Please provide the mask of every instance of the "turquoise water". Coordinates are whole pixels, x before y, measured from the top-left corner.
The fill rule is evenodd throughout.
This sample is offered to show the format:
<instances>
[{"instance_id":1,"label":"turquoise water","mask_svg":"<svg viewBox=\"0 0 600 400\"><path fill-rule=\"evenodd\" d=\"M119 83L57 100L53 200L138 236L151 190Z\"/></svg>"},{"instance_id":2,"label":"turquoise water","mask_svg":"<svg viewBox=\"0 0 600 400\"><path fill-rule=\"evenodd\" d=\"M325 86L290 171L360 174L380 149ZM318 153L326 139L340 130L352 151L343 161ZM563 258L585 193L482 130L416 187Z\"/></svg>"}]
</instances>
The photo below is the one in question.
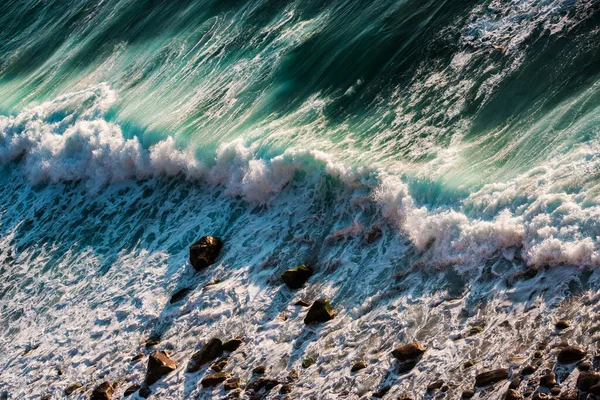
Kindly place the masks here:
<instances>
[{"instance_id":1,"label":"turquoise water","mask_svg":"<svg viewBox=\"0 0 600 400\"><path fill-rule=\"evenodd\" d=\"M162 336L161 345L174 352L181 369L155 389L160 398L210 398L220 393L203 391L184 367L195 347L211 337L235 334L247 338L246 358L231 366L236 374L248 379L253 364L266 364L283 376L310 355L318 364L301 375L295 398L357 398L388 383L396 394L409 390L418 393L437 375L457 382L457 391L473 377L455 371L467 352L487 367L504 366L537 344L501 330L505 319L527 333L545 331L544 323L568 313L581 322L570 335L581 338L592 323L586 297L595 297L600 256L600 2L591 0L429 1L161 1L157 0L53 1L6 1L0 3L0 328L0 350L8 356L0 364L0 388L12 398L37 398L48 392L58 397L69 383L80 380L88 389L101 379L140 381L145 366L127 363L151 333ZM404 378L391 372L388 347L417 337L434 348L418 372ZM204 234L220 235L226 243L223 258L210 270L196 275L187 264L188 245ZM340 316L321 331L305 331L295 301L329 295ZM297 293L281 289L278 274L297 263L312 264L317 272L311 284ZM447 338L483 318L489 322L480 340L449 343ZM368 376L348 376L346 369L359 357L371 360ZM168 307L169 296L181 286L195 289L183 304ZM539 274L532 280L518 280L521 272L532 269ZM201 288L215 278L224 282L209 291ZM382 232L373 244L364 239L372 232Z\"/></svg>"}]
</instances>

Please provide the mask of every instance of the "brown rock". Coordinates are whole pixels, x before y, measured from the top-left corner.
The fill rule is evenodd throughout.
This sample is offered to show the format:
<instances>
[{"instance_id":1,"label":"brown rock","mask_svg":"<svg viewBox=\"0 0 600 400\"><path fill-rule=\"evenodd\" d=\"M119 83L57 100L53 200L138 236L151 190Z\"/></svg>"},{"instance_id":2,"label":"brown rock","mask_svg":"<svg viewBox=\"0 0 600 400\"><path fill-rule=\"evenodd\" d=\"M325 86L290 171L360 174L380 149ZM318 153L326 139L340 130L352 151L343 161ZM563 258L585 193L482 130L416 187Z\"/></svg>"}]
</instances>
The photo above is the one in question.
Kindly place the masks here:
<instances>
[{"instance_id":1,"label":"brown rock","mask_svg":"<svg viewBox=\"0 0 600 400\"><path fill-rule=\"evenodd\" d=\"M334 318L334 314L331 308L330 304L329 299L321 299L315 301L309 310L304 320L305 324L319 323L326 322Z\"/></svg>"},{"instance_id":2,"label":"brown rock","mask_svg":"<svg viewBox=\"0 0 600 400\"><path fill-rule=\"evenodd\" d=\"M291 370L288 374L286 380L286 381L290 383L298 380L299 379L299 375L298 371L294 370Z\"/></svg>"},{"instance_id":3,"label":"brown rock","mask_svg":"<svg viewBox=\"0 0 600 400\"><path fill-rule=\"evenodd\" d=\"M537 367L532 365L527 365L529 366L525 366L521 371L521 374L524 375L530 375L534 373L537 369Z\"/></svg>"},{"instance_id":4,"label":"brown rock","mask_svg":"<svg viewBox=\"0 0 600 400\"><path fill-rule=\"evenodd\" d=\"M153 393L147 385L142 385L142 387L140 388L138 393L140 397L145 398L147 398Z\"/></svg>"},{"instance_id":5,"label":"brown rock","mask_svg":"<svg viewBox=\"0 0 600 400\"><path fill-rule=\"evenodd\" d=\"M267 393L273 388L281 383L279 380L266 378L259 378L247 384L246 390L252 390L258 392L264 389Z\"/></svg>"},{"instance_id":6,"label":"brown rock","mask_svg":"<svg viewBox=\"0 0 600 400\"><path fill-rule=\"evenodd\" d=\"M490 371L484 372L476 376L476 386L480 387L487 386L508 378L508 369L497 369Z\"/></svg>"},{"instance_id":7,"label":"brown rock","mask_svg":"<svg viewBox=\"0 0 600 400\"><path fill-rule=\"evenodd\" d=\"M140 389L142 387L138 384L132 384L126 389L123 396L126 397L130 396L131 395Z\"/></svg>"},{"instance_id":8,"label":"brown rock","mask_svg":"<svg viewBox=\"0 0 600 400\"><path fill-rule=\"evenodd\" d=\"M216 372L222 372L222 371L225 367L228 361L228 358L226 357L218 360L210 366L211 369Z\"/></svg>"},{"instance_id":9,"label":"brown rock","mask_svg":"<svg viewBox=\"0 0 600 400\"><path fill-rule=\"evenodd\" d=\"M550 388L556 385L556 375L553 373L549 373L545 375L543 375L540 379L540 385L544 387Z\"/></svg>"},{"instance_id":10,"label":"brown rock","mask_svg":"<svg viewBox=\"0 0 600 400\"><path fill-rule=\"evenodd\" d=\"M134 356L131 360L133 362L140 360L145 357L144 356L143 354L138 354Z\"/></svg>"},{"instance_id":11,"label":"brown rock","mask_svg":"<svg viewBox=\"0 0 600 400\"><path fill-rule=\"evenodd\" d=\"M519 388L521 382L521 378L518 376L516 376L511 382L509 386L510 389L518 389L518 386Z\"/></svg>"},{"instance_id":12,"label":"brown rock","mask_svg":"<svg viewBox=\"0 0 600 400\"><path fill-rule=\"evenodd\" d=\"M475 362L471 360L469 360L463 363L463 368L466 369L470 368L475 365Z\"/></svg>"},{"instance_id":13,"label":"brown rock","mask_svg":"<svg viewBox=\"0 0 600 400\"><path fill-rule=\"evenodd\" d=\"M283 384L280 389L279 393L282 394L287 394L291 393L292 389L292 386L289 384Z\"/></svg>"},{"instance_id":14,"label":"brown rock","mask_svg":"<svg viewBox=\"0 0 600 400\"><path fill-rule=\"evenodd\" d=\"M591 369L592 365L588 362L582 362L576 367L581 371L589 371Z\"/></svg>"},{"instance_id":15,"label":"brown rock","mask_svg":"<svg viewBox=\"0 0 600 400\"><path fill-rule=\"evenodd\" d=\"M469 399L475 396L475 391L470 389L468 390L463 391L461 397L465 399Z\"/></svg>"},{"instance_id":16,"label":"brown rock","mask_svg":"<svg viewBox=\"0 0 600 400\"><path fill-rule=\"evenodd\" d=\"M109 382L103 382L103 383L96 387L93 391L90 400L112 400L112 397L114 393L114 389L111 383Z\"/></svg>"},{"instance_id":17,"label":"brown rock","mask_svg":"<svg viewBox=\"0 0 600 400\"><path fill-rule=\"evenodd\" d=\"M236 377L229 377L231 378L226 379L223 386L225 391L230 391L239 388L240 380L240 378Z\"/></svg>"},{"instance_id":18,"label":"brown rock","mask_svg":"<svg viewBox=\"0 0 600 400\"><path fill-rule=\"evenodd\" d=\"M392 351L392 356L401 362L418 359L424 352L425 354L426 349L420 342L416 341L396 348Z\"/></svg>"},{"instance_id":19,"label":"brown rock","mask_svg":"<svg viewBox=\"0 0 600 400\"><path fill-rule=\"evenodd\" d=\"M196 372L204 365L220 357L223 353L223 348L221 340L217 338L212 338L197 352L193 354L188 365L187 370L189 372Z\"/></svg>"},{"instance_id":20,"label":"brown rock","mask_svg":"<svg viewBox=\"0 0 600 400\"><path fill-rule=\"evenodd\" d=\"M555 327L560 330L566 329L571 326L569 320L563 319L556 322Z\"/></svg>"},{"instance_id":21,"label":"brown rock","mask_svg":"<svg viewBox=\"0 0 600 400\"><path fill-rule=\"evenodd\" d=\"M567 346L562 348L558 355L557 359L559 363L564 364L569 364L583 359L587 354L586 350L578 346Z\"/></svg>"},{"instance_id":22,"label":"brown rock","mask_svg":"<svg viewBox=\"0 0 600 400\"><path fill-rule=\"evenodd\" d=\"M217 372L204 377L201 381L201 383L203 387L210 387L215 386L225 381L232 376L228 373L222 372Z\"/></svg>"},{"instance_id":23,"label":"brown rock","mask_svg":"<svg viewBox=\"0 0 600 400\"><path fill-rule=\"evenodd\" d=\"M596 384L600 383L600 373L596 372L581 372L578 377L576 385L581 391L588 392L591 387L596 385Z\"/></svg>"},{"instance_id":24,"label":"brown rock","mask_svg":"<svg viewBox=\"0 0 600 400\"><path fill-rule=\"evenodd\" d=\"M75 383L68 386L64 389L64 393L68 396L75 392L77 390L83 387L82 383L78 382Z\"/></svg>"},{"instance_id":25,"label":"brown rock","mask_svg":"<svg viewBox=\"0 0 600 400\"><path fill-rule=\"evenodd\" d=\"M544 393L540 392L535 392L532 398L532 400L543 400L548 399L548 395Z\"/></svg>"},{"instance_id":26,"label":"brown rock","mask_svg":"<svg viewBox=\"0 0 600 400\"><path fill-rule=\"evenodd\" d=\"M589 388L588 392L595 395L600 395L600 384L596 384Z\"/></svg>"},{"instance_id":27,"label":"brown rock","mask_svg":"<svg viewBox=\"0 0 600 400\"><path fill-rule=\"evenodd\" d=\"M305 307L309 307L310 304L303 300L300 300L295 303L295 306Z\"/></svg>"},{"instance_id":28,"label":"brown rock","mask_svg":"<svg viewBox=\"0 0 600 400\"><path fill-rule=\"evenodd\" d=\"M412 395L405 393L399 396L397 400L414 400L414 397Z\"/></svg>"},{"instance_id":29,"label":"brown rock","mask_svg":"<svg viewBox=\"0 0 600 400\"><path fill-rule=\"evenodd\" d=\"M579 392L577 390L573 389L572 390L568 390L564 392L560 395L560 400L578 400L579 396Z\"/></svg>"},{"instance_id":30,"label":"brown rock","mask_svg":"<svg viewBox=\"0 0 600 400\"><path fill-rule=\"evenodd\" d=\"M252 373L256 375L264 375L266 371L266 366L263 365L255 367L252 371Z\"/></svg>"},{"instance_id":31,"label":"brown rock","mask_svg":"<svg viewBox=\"0 0 600 400\"><path fill-rule=\"evenodd\" d=\"M282 279L287 286L292 289L297 289L301 288L312 275L312 270L308 267L303 264L299 266L288 270L284 272L281 276Z\"/></svg>"},{"instance_id":32,"label":"brown rock","mask_svg":"<svg viewBox=\"0 0 600 400\"><path fill-rule=\"evenodd\" d=\"M509 389L506 394L505 396L505 400L520 400L523 398L522 396L517 390L513 389Z\"/></svg>"},{"instance_id":33,"label":"brown rock","mask_svg":"<svg viewBox=\"0 0 600 400\"><path fill-rule=\"evenodd\" d=\"M148 364L148 368L145 380L145 383L149 386L153 384L157 381L163 376L168 374L176 370L177 366L175 362L171 359L170 359L165 351L156 351L149 356Z\"/></svg>"},{"instance_id":34,"label":"brown rock","mask_svg":"<svg viewBox=\"0 0 600 400\"><path fill-rule=\"evenodd\" d=\"M366 363L363 361L359 361L355 363L354 363L352 367L351 368L351 372L356 372L363 369L367 367Z\"/></svg>"},{"instance_id":35,"label":"brown rock","mask_svg":"<svg viewBox=\"0 0 600 400\"><path fill-rule=\"evenodd\" d=\"M432 392L436 390L441 388L444 384L444 381L442 380L438 380L428 385L426 389L427 392Z\"/></svg>"},{"instance_id":36,"label":"brown rock","mask_svg":"<svg viewBox=\"0 0 600 400\"><path fill-rule=\"evenodd\" d=\"M381 398L383 397L390 391L391 387L392 386L386 386L382 388L373 393L372 396L377 398Z\"/></svg>"},{"instance_id":37,"label":"brown rock","mask_svg":"<svg viewBox=\"0 0 600 400\"><path fill-rule=\"evenodd\" d=\"M195 269L199 271L213 264L219 255L223 245L222 241L218 238L211 236L204 236L190 246L190 262Z\"/></svg>"},{"instance_id":38,"label":"brown rock","mask_svg":"<svg viewBox=\"0 0 600 400\"><path fill-rule=\"evenodd\" d=\"M551 387L550 393L555 396L558 396L561 392L562 391L560 387L553 387L552 389Z\"/></svg>"},{"instance_id":39,"label":"brown rock","mask_svg":"<svg viewBox=\"0 0 600 400\"><path fill-rule=\"evenodd\" d=\"M241 338L233 338L223 343L222 346L224 351L232 352L238 349L243 343L243 342Z\"/></svg>"}]
</instances>

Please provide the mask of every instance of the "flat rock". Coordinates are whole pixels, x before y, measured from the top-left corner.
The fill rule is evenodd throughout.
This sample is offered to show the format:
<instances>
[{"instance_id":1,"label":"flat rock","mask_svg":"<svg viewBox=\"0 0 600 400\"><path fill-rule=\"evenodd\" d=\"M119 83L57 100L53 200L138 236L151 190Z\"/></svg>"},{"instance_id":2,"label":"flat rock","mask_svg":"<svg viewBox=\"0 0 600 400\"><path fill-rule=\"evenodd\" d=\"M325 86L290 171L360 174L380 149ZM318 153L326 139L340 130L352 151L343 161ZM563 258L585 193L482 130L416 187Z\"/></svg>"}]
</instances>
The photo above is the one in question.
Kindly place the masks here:
<instances>
[{"instance_id":1,"label":"flat rock","mask_svg":"<svg viewBox=\"0 0 600 400\"><path fill-rule=\"evenodd\" d=\"M498 382L508 378L509 374L507 369L497 369L490 371L484 372L476 376L476 386L480 387L485 386L491 385Z\"/></svg>"},{"instance_id":2,"label":"flat rock","mask_svg":"<svg viewBox=\"0 0 600 400\"><path fill-rule=\"evenodd\" d=\"M312 270L304 264L297 267L288 270L284 272L281 276L282 279L287 286L292 289L297 289L301 288L312 275Z\"/></svg>"},{"instance_id":3,"label":"flat rock","mask_svg":"<svg viewBox=\"0 0 600 400\"><path fill-rule=\"evenodd\" d=\"M586 357L588 351L579 346L567 346L562 348L559 353L557 357L558 362L562 364L569 364L581 360Z\"/></svg>"},{"instance_id":4,"label":"flat rock","mask_svg":"<svg viewBox=\"0 0 600 400\"><path fill-rule=\"evenodd\" d=\"M334 314L332 309L330 305L329 299L321 299L315 301L307 313L304 319L304 323L308 325L309 324L326 322L334 318Z\"/></svg>"},{"instance_id":5,"label":"flat rock","mask_svg":"<svg viewBox=\"0 0 600 400\"><path fill-rule=\"evenodd\" d=\"M148 370L146 375L145 382L148 386L153 384L157 381L162 377L176 370L177 366L174 360L170 359L165 351L156 351L149 356L148 365Z\"/></svg>"},{"instance_id":6,"label":"flat rock","mask_svg":"<svg viewBox=\"0 0 600 400\"><path fill-rule=\"evenodd\" d=\"M95 388L92 393L90 400L112 400L114 392L114 388L111 383L107 381L102 383Z\"/></svg>"},{"instance_id":7,"label":"flat rock","mask_svg":"<svg viewBox=\"0 0 600 400\"><path fill-rule=\"evenodd\" d=\"M417 341L395 348L392 352L392 356L401 362L418 359L426 350L422 343Z\"/></svg>"},{"instance_id":8,"label":"flat rock","mask_svg":"<svg viewBox=\"0 0 600 400\"><path fill-rule=\"evenodd\" d=\"M217 338L212 338L197 352L193 354L188 365L187 370L189 372L196 372L204 365L220 357L223 353L223 346L221 340Z\"/></svg>"},{"instance_id":9,"label":"flat rock","mask_svg":"<svg viewBox=\"0 0 600 400\"><path fill-rule=\"evenodd\" d=\"M203 387L210 387L215 386L225 381L232 376L228 373L222 372L217 372L204 377L201 381L201 383Z\"/></svg>"},{"instance_id":10,"label":"flat rock","mask_svg":"<svg viewBox=\"0 0 600 400\"><path fill-rule=\"evenodd\" d=\"M206 268L214 263L218 257L224 243L218 238L211 236L204 236L190 246L190 262L194 268L199 271Z\"/></svg>"}]
</instances>

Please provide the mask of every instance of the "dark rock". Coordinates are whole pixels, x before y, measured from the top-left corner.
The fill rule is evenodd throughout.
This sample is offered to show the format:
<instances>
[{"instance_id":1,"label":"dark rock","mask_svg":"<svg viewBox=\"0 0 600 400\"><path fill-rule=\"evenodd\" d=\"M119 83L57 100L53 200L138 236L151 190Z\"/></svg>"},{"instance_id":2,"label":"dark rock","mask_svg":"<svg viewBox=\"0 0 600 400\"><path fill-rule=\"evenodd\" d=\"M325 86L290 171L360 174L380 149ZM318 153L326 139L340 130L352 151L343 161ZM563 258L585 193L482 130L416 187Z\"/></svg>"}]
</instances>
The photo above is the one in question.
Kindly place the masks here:
<instances>
[{"instance_id":1,"label":"dark rock","mask_svg":"<svg viewBox=\"0 0 600 400\"><path fill-rule=\"evenodd\" d=\"M436 390L441 388L444 384L444 381L442 380L438 380L428 385L426 389L427 392L432 392Z\"/></svg>"},{"instance_id":2,"label":"dark rock","mask_svg":"<svg viewBox=\"0 0 600 400\"><path fill-rule=\"evenodd\" d=\"M279 393L282 394L287 394L291 393L292 389L292 386L289 384L283 384L280 389Z\"/></svg>"},{"instance_id":3,"label":"dark rock","mask_svg":"<svg viewBox=\"0 0 600 400\"><path fill-rule=\"evenodd\" d=\"M189 372L197 372L201 367L210 362L220 357L223 353L223 346L221 340L217 338L212 338L197 352L193 354L188 365L187 370Z\"/></svg>"},{"instance_id":4,"label":"dark rock","mask_svg":"<svg viewBox=\"0 0 600 400\"><path fill-rule=\"evenodd\" d=\"M153 384L158 381L161 377L166 375L176 370L177 366L175 362L171 359L170 359L165 351L156 351L149 356L148 364L148 368L145 380L145 383L149 386Z\"/></svg>"},{"instance_id":5,"label":"dark rock","mask_svg":"<svg viewBox=\"0 0 600 400\"><path fill-rule=\"evenodd\" d=\"M443 385L440 389L440 391L445 393L446 392L450 389L449 385Z\"/></svg>"},{"instance_id":6,"label":"dark rock","mask_svg":"<svg viewBox=\"0 0 600 400\"><path fill-rule=\"evenodd\" d=\"M568 320L564 319L563 319L556 322L555 327L560 330L566 329L570 327L570 323Z\"/></svg>"},{"instance_id":7,"label":"dark rock","mask_svg":"<svg viewBox=\"0 0 600 400\"><path fill-rule=\"evenodd\" d=\"M521 374L524 375L530 375L534 373L537 369L538 368L532 365L527 365L529 366L525 366L521 371Z\"/></svg>"},{"instance_id":8,"label":"dark rock","mask_svg":"<svg viewBox=\"0 0 600 400\"><path fill-rule=\"evenodd\" d=\"M331 308L330 304L329 299L321 299L315 301L309 310L303 322L308 325L308 324L326 322L334 318L334 314Z\"/></svg>"},{"instance_id":9,"label":"dark rock","mask_svg":"<svg viewBox=\"0 0 600 400\"><path fill-rule=\"evenodd\" d=\"M265 392L268 392L276 386L280 384L281 382L275 379L265 378L259 378L247 384L246 390L252 390L258 392L264 389Z\"/></svg>"},{"instance_id":10,"label":"dark rock","mask_svg":"<svg viewBox=\"0 0 600 400\"><path fill-rule=\"evenodd\" d=\"M534 354L534 358L539 359L543 357L543 352L541 351L535 351Z\"/></svg>"},{"instance_id":11,"label":"dark rock","mask_svg":"<svg viewBox=\"0 0 600 400\"><path fill-rule=\"evenodd\" d=\"M518 376L511 381L511 382L509 386L510 389L518 389L518 386L519 388L521 382L521 378Z\"/></svg>"},{"instance_id":12,"label":"dark rock","mask_svg":"<svg viewBox=\"0 0 600 400\"><path fill-rule=\"evenodd\" d=\"M150 338L146 340L145 345L146 348L150 348L155 346L159 344L160 343L159 338Z\"/></svg>"},{"instance_id":13,"label":"dark rock","mask_svg":"<svg viewBox=\"0 0 600 400\"><path fill-rule=\"evenodd\" d=\"M544 387L550 388L556 385L556 375L553 373L549 373L545 375L543 375L540 379L540 385Z\"/></svg>"},{"instance_id":14,"label":"dark rock","mask_svg":"<svg viewBox=\"0 0 600 400\"><path fill-rule=\"evenodd\" d=\"M391 387L392 386L386 386L382 388L373 393L372 396L377 398L381 398L383 397L390 391Z\"/></svg>"},{"instance_id":15,"label":"dark rock","mask_svg":"<svg viewBox=\"0 0 600 400\"><path fill-rule=\"evenodd\" d=\"M591 387L599 383L600 383L600 373L596 372L581 372L578 377L576 385L581 391L588 392Z\"/></svg>"},{"instance_id":16,"label":"dark rock","mask_svg":"<svg viewBox=\"0 0 600 400\"><path fill-rule=\"evenodd\" d=\"M471 360L466 361L463 365L463 368L466 369L470 368L475 365L475 362Z\"/></svg>"},{"instance_id":17,"label":"dark rock","mask_svg":"<svg viewBox=\"0 0 600 400\"><path fill-rule=\"evenodd\" d=\"M96 387L93 391L90 400L112 400L112 397L114 393L114 389L112 384L109 382L103 382L103 383Z\"/></svg>"},{"instance_id":18,"label":"dark rock","mask_svg":"<svg viewBox=\"0 0 600 400\"><path fill-rule=\"evenodd\" d=\"M595 395L600 395L600 384L596 384L589 388L588 392Z\"/></svg>"},{"instance_id":19,"label":"dark rock","mask_svg":"<svg viewBox=\"0 0 600 400\"><path fill-rule=\"evenodd\" d=\"M465 399L469 399L475 396L475 391L470 389L462 392L462 396L461 397Z\"/></svg>"},{"instance_id":20,"label":"dark rock","mask_svg":"<svg viewBox=\"0 0 600 400\"><path fill-rule=\"evenodd\" d=\"M523 398L519 392L517 390L513 389L509 389L506 394L505 396L505 400L520 400Z\"/></svg>"},{"instance_id":21,"label":"dark rock","mask_svg":"<svg viewBox=\"0 0 600 400\"><path fill-rule=\"evenodd\" d=\"M299 375L298 371L294 370L291 370L288 374L286 378L286 381L290 383L298 380L299 379Z\"/></svg>"},{"instance_id":22,"label":"dark rock","mask_svg":"<svg viewBox=\"0 0 600 400\"><path fill-rule=\"evenodd\" d=\"M138 354L134 356L131 360L133 362L137 361L145 357L144 356L143 354Z\"/></svg>"},{"instance_id":23,"label":"dark rock","mask_svg":"<svg viewBox=\"0 0 600 400\"><path fill-rule=\"evenodd\" d=\"M408 361L399 363L398 372L399 374L403 374L408 372L412 370L417 364L418 360L410 360Z\"/></svg>"},{"instance_id":24,"label":"dark rock","mask_svg":"<svg viewBox=\"0 0 600 400\"><path fill-rule=\"evenodd\" d=\"M229 378L231 377L229 373L221 372L217 372L215 373L214 373L204 377L201 381L201 383L203 387L210 387L215 386L225 381Z\"/></svg>"},{"instance_id":25,"label":"dark rock","mask_svg":"<svg viewBox=\"0 0 600 400\"><path fill-rule=\"evenodd\" d=\"M592 365L588 362L582 362L576 367L581 371L589 371L592 367Z\"/></svg>"},{"instance_id":26,"label":"dark rock","mask_svg":"<svg viewBox=\"0 0 600 400\"><path fill-rule=\"evenodd\" d=\"M535 392L532 398L532 400L543 400L548 399L548 395L544 393L540 392Z\"/></svg>"},{"instance_id":27,"label":"dark rock","mask_svg":"<svg viewBox=\"0 0 600 400\"><path fill-rule=\"evenodd\" d=\"M414 400L414 397L412 395L404 393L399 396L397 400Z\"/></svg>"},{"instance_id":28,"label":"dark rock","mask_svg":"<svg viewBox=\"0 0 600 400\"><path fill-rule=\"evenodd\" d=\"M525 398L529 398L533 395L534 391L535 390L526 390L523 394Z\"/></svg>"},{"instance_id":29,"label":"dark rock","mask_svg":"<svg viewBox=\"0 0 600 400\"><path fill-rule=\"evenodd\" d=\"M181 300L187 296L192 290L192 289L187 288L183 288L173 294L169 302L171 304L173 304Z\"/></svg>"},{"instance_id":30,"label":"dark rock","mask_svg":"<svg viewBox=\"0 0 600 400\"><path fill-rule=\"evenodd\" d=\"M48 394L43 396L39 399L42 400L52 400L52 396Z\"/></svg>"},{"instance_id":31,"label":"dark rock","mask_svg":"<svg viewBox=\"0 0 600 400\"><path fill-rule=\"evenodd\" d=\"M239 388L240 383L240 379L237 377L231 377L227 379L226 379L223 385L224 389L224 390L229 391Z\"/></svg>"},{"instance_id":32,"label":"dark rock","mask_svg":"<svg viewBox=\"0 0 600 400\"><path fill-rule=\"evenodd\" d=\"M82 383L78 382L77 382L68 386L64 389L64 393L68 396L75 392L77 390L83 387Z\"/></svg>"},{"instance_id":33,"label":"dark rock","mask_svg":"<svg viewBox=\"0 0 600 400\"><path fill-rule=\"evenodd\" d=\"M351 368L351 372L356 372L363 369L367 367L366 363L363 361L359 361L355 363L354 363L352 367Z\"/></svg>"},{"instance_id":34,"label":"dark rock","mask_svg":"<svg viewBox=\"0 0 600 400\"><path fill-rule=\"evenodd\" d=\"M213 264L218 257L223 245L222 241L218 238L211 236L204 236L190 246L190 262L195 269L199 271Z\"/></svg>"},{"instance_id":35,"label":"dark rock","mask_svg":"<svg viewBox=\"0 0 600 400\"><path fill-rule=\"evenodd\" d=\"M308 368L314 364L315 364L316 360L315 359L311 357L308 357L303 360L301 365L302 365L303 368Z\"/></svg>"},{"instance_id":36,"label":"dark rock","mask_svg":"<svg viewBox=\"0 0 600 400\"><path fill-rule=\"evenodd\" d=\"M312 270L304 264L297 267L288 270L284 272L281 276L282 279L287 286L292 289L297 289L301 288L312 275Z\"/></svg>"},{"instance_id":37,"label":"dark rock","mask_svg":"<svg viewBox=\"0 0 600 400\"><path fill-rule=\"evenodd\" d=\"M142 385L142 387L140 388L138 393L140 397L144 398L148 398L152 393L151 389L146 385Z\"/></svg>"},{"instance_id":38,"label":"dark rock","mask_svg":"<svg viewBox=\"0 0 600 400\"><path fill-rule=\"evenodd\" d=\"M252 371L252 373L256 375L264 375L266 371L266 366L263 365L255 367Z\"/></svg>"},{"instance_id":39,"label":"dark rock","mask_svg":"<svg viewBox=\"0 0 600 400\"><path fill-rule=\"evenodd\" d=\"M484 372L476 376L476 386L480 387L487 386L508 378L508 369L497 369L490 371Z\"/></svg>"},{"instance_id":40,"label":"dark rock","mask_svg":"<svg viewBox=\"0 0 600 400\"><path fill-rule=\"evenodd\" d=\"M213 364L210 367L213 371L218 372L222 372L222 371L225 367L228 361L228 358L226 357L218 360Z\"/></svg>"},{"instance_id":41,"label":"dark rock","mask_svg":"<svg viewBox=\"0 0 600 400\"><path fill-rule=\"evenodd\" d=\"M295 306L305 307L309 307L310 304L303 300L300 300L295 303Z\"/></svg>"},{"instance_id":42,"label":"dark rock","mask_svg":"<svg viewBox=\"0 0 600 400\"><path fill-rule=\"evenodd\" d=\"M562 393L559 398L561 399L559 400L578 400L579 396L579 392L577 390L573 389L572 390L568 390Z\"/></svg>"},{"instance_id":43,"label":"dark rock","mask_svg":"<svg viewBox=\"0 0 600 400\"><path fill-rule=\"evenodd\" d=\"M558 355L557 359L559 363L564 364L569 364L583 359L587 354L586 350L578 346L567 346L562 348Z\"/></svg>"},{"instance_id":44,"label":"dark rock","mask_svg":"<svg viewBox=\"0 0 600 400\"><path fill-rule=\"evenodd\" d=\"M415 360L419 358L424 352L425 354L426 349L420 342L416 341L396 348L392 351L392 356L398 360L402 362L403 361Z\"/></svg>"},{"instance_id":45,"label":"dark rock","mask_svg":"<svg viewBox=\"0 0 600 400\"><path fill-rule=\"evenodd\" d=\"M243 342L241 338L233 338L223 343L222 346L224 351L232 352L238 349L243 343Z\"/></svg>"},{"instance_id":46,"label":"dark rock","mask_svg":"<svg viewBox=\"0 0 600 400\"><path fill-rule=\"evenodd\" d=\"M551 394L557 396L561 393L561 388L559 387L553 387L550 391Z\"/></svg>"},{"instance_id":47,"label":"dark rock","mask_svg":"<svg viewBox=\"0 0 600 400\"><path fill-rule=\"evenodd\" d=\"M482 332L483 332L483 328L480 326L473 326L469 331L469 336L477 335L478 334Z\"/></svg>"},{"instance_id":48,"label":"dark rock","mask_svg":"<svg viewBox=\"0 0 600 400\"><path fill-rule=\"evenodd\" d=\"M139 384L132 384L126 389L123 396L126 397L127 397L138 391L141 387Z\"/></svg>"}]
</instances>

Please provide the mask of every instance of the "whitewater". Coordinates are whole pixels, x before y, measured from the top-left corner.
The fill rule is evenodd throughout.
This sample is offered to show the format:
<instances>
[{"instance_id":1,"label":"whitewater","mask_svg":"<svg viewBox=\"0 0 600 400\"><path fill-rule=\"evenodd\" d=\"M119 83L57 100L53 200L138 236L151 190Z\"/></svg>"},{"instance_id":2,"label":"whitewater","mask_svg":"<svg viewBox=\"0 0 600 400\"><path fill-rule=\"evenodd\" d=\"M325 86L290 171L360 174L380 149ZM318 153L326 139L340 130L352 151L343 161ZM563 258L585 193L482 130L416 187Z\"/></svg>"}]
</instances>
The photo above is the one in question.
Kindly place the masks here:
<instances>
[{"instance_id":1,"label":"whitewater","mask_svg":"<svg viewBox=\"0 0 600 400\"><path fill-rule=\"evenodd\" d=\"M256 379L255 366L266 366L265 376L282 383L260 396L271 399L361 399L381 394L386 398L461 398L480 372L508 368L510 379L475 391L475 399L502 399L520 374L522 393L538 390L537 379L554 370L562 392L573 388L584 369L555 366L555 354L567 344L585 347L593 370L598 369L600 257L600 2L591 0L430 1L165 1L121 0L62 2L58 1L10 0L0 6L0 399L85 398L103 381L115 383L115 398L121 398L128 387L145 381L149 353L165 349L178 367L150 387L154 399L229 398L222 386L202 387L210 368L188 373L189 358L212 338L241 338L244 344L231 354L224 370L240 379L240 388ZM225 243L214 265L197 272L189 263L189 246L204 235L216 235ZM420 340L427 349L415 367L404 371L390 353L396 346ZM323 324L305 326L306 304L329 297L336 317ZM281 273L304 263L314 272L304 287L293 291L282 283ZM298 372L289 394L279 391L292 370ZM536 358L544 360L530 377L519 373ZM190 291L181 301L169 301L182 288ZM82 387L67 396L64 389L78 381ZM358 360L366 364L360 372L350 371ZM233 391L242 398L252 398L252 391ZM569 327L557 330L555 323L567 319ZM444 391L427 387L443 380Z\"/></svg>"}]
</instances>

